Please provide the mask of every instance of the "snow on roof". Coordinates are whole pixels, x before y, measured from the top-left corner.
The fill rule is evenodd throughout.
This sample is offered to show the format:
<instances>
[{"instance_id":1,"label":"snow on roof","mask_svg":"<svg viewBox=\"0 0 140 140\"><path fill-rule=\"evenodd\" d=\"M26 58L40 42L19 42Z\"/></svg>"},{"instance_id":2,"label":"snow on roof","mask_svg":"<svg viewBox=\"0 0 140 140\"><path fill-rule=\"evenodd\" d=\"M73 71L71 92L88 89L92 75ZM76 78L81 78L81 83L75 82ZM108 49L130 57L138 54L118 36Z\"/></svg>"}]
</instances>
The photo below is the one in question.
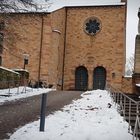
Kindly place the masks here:
<instances>
[{"instance_id":1,"label":"snow on roof","mask_svg":"<svg viewBox=\"0 0 140 140\"><path fill-rule=\"evenodd\" d=\"M138 87L140 87L140 83L135 85Z\"/></svg>"},{"instance_id":2,"label":"snow on roof","mask_svg":"<svg viewBox=\"0 0 140 140\"><path fill-rule=\"evenodd\" d=\"M124 78L132 78L132 75L125 75Z\"/></svg>"},{"instance_id":3,"label":"snow on roof","mask_svg":"<svg viewBox=\"0 0 140 140\"><path fill-rule=\"evenodd\" d=\"M50 6L48 8L48 12L52 12L61 8L66 7L78 7L91 6L89 7L94 6L114 6L112 5L116 6L119 5L117 6L125 5L125 4L124 2L120 2L120 0L76 0L78 1L73 0L50 0L49 2L51 1Z\"/></svg>"},{"instance_id":4,"label":"snow on roof","mask_svg":"<svg viewBox=\"0 0 140 140\"><path fill-rule=\"evenodd\" d=\"M19 75L19 73L7 68L0 66L0 70L1 69L14 73Z\"/></svg>"},{"instance_id":5,"label":"snow on roof","mask_svg":"<svg viewBox=\"0 0 140 140\"><path fill-rule=\"evenodd\" d=\"M61 31L57 30L58 29L54 29L51 31L59 33L60 35L61 33Z\"/></svg>"},{"instance_id":6,"label":"snow on roof","mask_svg":"<svg viewBox=\"0 0 140 140\"><path fill-rule=\"evenodd\" d=\"M87 6L85 7L90 6L88 7L95 6L118 6L125 5L125 2L120 2L120 0L76 0L78 1L72 0L48 0L48 2L46 2L42 0L37 0L39 1L34 1L35 3L38 7L36 10L36 8L31 6L29 8L29 6L27 7L19 2L15 2L16 6L17 8L18 6L18 10L10 9L4 9L8 12L16 13L23 12L27 13L30 12L47 12L49 13L65 7L82 7Z\"/></svg>"},{"instance_id":7,"label":"snow on roof","mask_svg":"<svg viewBox=\"0 0 140 140\"><path fill-rule=\"evenodd\" d=\"M24 71L29 72L27 69L13 69L13 71Z\"/></svg>"}]
</instances>

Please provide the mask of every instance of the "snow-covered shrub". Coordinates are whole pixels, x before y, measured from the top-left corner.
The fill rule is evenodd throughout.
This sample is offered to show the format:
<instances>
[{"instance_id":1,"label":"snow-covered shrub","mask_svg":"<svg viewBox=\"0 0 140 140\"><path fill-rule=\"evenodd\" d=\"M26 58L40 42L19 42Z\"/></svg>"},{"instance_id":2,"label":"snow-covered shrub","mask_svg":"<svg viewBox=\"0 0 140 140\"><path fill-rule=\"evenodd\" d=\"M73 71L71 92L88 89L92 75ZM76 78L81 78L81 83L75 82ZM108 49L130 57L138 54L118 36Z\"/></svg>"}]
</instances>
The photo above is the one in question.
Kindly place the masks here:
<instances>
[{"instance_id":1,"label":"snow-covered shrub","mask_svg":"<svg viewBox=\"0 0 140 140\"><path fill-rule=\"evenodd\" d=\"M2 67L0 67L0 89L4 88L8 88L10 83L12 85L14 86L20 79L20 74L16 72L6 68Z\"/></svg>"}]
</instances>

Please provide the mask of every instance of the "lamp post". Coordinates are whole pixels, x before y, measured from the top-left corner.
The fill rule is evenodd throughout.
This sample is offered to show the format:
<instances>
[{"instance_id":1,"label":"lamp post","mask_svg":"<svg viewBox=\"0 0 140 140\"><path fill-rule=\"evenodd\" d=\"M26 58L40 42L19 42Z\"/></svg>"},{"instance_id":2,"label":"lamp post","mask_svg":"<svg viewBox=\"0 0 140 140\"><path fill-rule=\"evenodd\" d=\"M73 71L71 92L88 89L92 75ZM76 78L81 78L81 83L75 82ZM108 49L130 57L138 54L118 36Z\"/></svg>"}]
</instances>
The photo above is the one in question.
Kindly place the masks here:
<instances>
[{"instance_id":1,"label":"lamp post","mask_svg":"<svg viewBox=\"0 0 140 140\"><path fill-rule=\"evenodd\" d=\"M24 70L27 64L28 64L29 54L23 54L24 60L24 64L23 68Z\"/></svg>"}]
</instances>

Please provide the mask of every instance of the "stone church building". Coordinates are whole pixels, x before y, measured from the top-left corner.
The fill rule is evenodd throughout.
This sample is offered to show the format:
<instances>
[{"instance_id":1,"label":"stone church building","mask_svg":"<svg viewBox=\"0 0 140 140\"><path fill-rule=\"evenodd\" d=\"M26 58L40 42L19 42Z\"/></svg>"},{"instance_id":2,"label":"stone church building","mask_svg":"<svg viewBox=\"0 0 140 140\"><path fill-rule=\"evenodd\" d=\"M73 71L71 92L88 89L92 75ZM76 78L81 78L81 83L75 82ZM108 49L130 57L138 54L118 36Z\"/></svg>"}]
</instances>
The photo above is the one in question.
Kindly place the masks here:
<instances>
[{"instance_id":1,"label":"stone church building","mask_svg":"<svg viewBox=\"0 0 140 140\"><path fill-rule=\"evenodd\" d=\"M1 36L5 39L1 39L2 45L0 45L1 49L0 56L2 66L13 69L17 68L18 69L24 68L28 70L30 74L30 80L35 81L42 80L40 81L45 81L49 84L53 84L57 88L63 90L81 90L104 89L107 83L110 83L120 88L124 88L125 83L129 82L128 79L123 78L125 68L126 46L126 17L127 5L125 0L120 1L120 3L112 4L90 5L86 6L81 5L71 6L66 6L54 10L50 12L43 12L9 13L6 17L1 14L0 30ZM24 65L24 59L28 59L28 64ZM1 25L4 24L4 27Z\"/></svg>"}]
</instances>

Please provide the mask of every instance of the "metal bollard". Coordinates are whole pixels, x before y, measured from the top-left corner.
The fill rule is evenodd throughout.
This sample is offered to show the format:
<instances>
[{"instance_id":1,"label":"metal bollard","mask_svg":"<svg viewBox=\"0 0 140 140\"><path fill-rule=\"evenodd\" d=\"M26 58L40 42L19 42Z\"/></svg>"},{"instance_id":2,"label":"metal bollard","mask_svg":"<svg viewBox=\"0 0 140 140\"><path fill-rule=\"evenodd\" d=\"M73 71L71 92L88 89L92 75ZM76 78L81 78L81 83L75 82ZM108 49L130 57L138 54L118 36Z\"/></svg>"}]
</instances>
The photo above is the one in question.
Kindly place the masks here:
<instances>
[{"instance_id":1,"label":"metal bollard","mask_svg":"<svg viewBox=\"0 0 140 140\"><path fill-rule=\"evenodd\" d=\"M42 95L41 107L40 120L40 131L44 131L45 121L45 114L46 106L47 94L45 93L43 94Z\"/></svg>"}]
</instances>

